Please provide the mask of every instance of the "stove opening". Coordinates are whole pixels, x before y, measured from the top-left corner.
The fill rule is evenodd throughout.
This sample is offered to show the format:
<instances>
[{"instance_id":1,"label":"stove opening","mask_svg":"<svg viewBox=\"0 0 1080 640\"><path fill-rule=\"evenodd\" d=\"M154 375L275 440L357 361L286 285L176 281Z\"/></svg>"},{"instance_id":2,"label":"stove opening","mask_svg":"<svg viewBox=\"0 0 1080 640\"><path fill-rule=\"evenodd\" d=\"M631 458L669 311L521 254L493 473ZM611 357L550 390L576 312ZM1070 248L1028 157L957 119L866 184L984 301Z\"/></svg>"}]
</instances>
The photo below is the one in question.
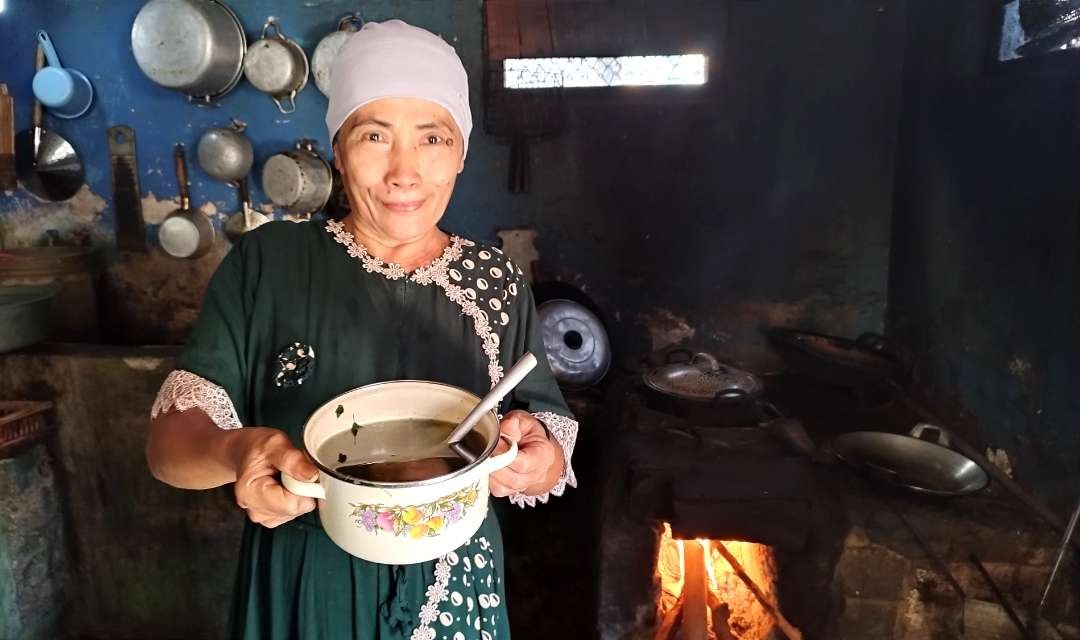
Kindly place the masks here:
<instances>
[{"instance_id":1,"label":"stove opening","mask_svg":"<svg viewBox=\"0 0 1080 640\"><path fill-rule=\"evenodd\" d=\"M801 638L801 634L782 619L777 610L777 570L773 549L766 545L740 541L696 539L684 540L673 538L670 524L664 523L658 549L656 572L660 586L657 605L657 626L653 640L767 640L775 638Z\"/></svg>"}]
</instances>

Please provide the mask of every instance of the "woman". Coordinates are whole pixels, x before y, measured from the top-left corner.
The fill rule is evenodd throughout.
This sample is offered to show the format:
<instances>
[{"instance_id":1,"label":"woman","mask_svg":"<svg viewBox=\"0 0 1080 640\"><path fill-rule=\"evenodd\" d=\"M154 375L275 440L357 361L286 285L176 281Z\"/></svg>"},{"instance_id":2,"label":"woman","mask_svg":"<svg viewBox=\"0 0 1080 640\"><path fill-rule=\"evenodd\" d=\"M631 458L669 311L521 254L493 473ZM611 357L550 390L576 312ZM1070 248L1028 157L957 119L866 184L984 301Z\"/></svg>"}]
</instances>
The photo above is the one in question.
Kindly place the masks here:
<instances>
[{"instance_id":1,"label":"woman","mask_svg":"<svg viewBox=\"0 0 1080 640\"><path fill-rule=\"evenodd\" d=\"M247 513L234 610L234 636L242 638L451 638L508 638L499 527L492 512L469 543L436 561L402 566L379 565L352 557L333 544L321 529L312 500L291 494L280 485L280 473L314 480L316 469L297 447L306 417L325 401L349 389L380 381L411 378L446 382L482 396L527 349L540 357L540 365L518 386L505 406L500 430L519 442L520 453L512 465L491 475L491 493L530 506L576 482L569 463L577 431L546 362L531 293L521 273L499 250L446 234L437 227L463 166L471 124L466 73L454 50L435 35L399 21L369 23L347 41L334 65L327 124L352 211L342 222L264 225L238 241L211 280L201 313L174 371L166 379L153 409L147 457L154 476L175 487L203 489L234 482L237 505Z\"/></svg>"}]
</instances>

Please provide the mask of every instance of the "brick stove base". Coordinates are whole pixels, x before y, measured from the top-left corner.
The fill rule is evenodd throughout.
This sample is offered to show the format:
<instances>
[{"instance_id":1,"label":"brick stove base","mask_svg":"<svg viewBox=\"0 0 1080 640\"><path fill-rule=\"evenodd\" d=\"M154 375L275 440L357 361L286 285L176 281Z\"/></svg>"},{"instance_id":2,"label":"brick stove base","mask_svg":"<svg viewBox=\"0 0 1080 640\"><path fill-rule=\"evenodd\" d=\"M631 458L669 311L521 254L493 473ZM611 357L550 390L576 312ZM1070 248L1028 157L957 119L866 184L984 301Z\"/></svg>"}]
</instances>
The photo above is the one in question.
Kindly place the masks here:
<instances>
[{"instance_id":1,"label":"brick stove base","mask_svg":"<svg viewBox=\"0 0 1080 640\"><path fill-rule=\"evenodd\" d=\"M810 640L997 640L1021 637L969 558L973 553L1023 616L1033 610L1052 564L1058 536L993 489L971 497L940 500L899 492L857 475L843 465L811 462L790 456L758 430L702 430L641 407L630 394L622 432L611 436L601 476L605 478L600 509L597 634L602 640L653 639L657 630L656 607L659 589L655 565L662 522L671 522L677 536L748 540L773 545L778 567L778 603L785 616ZM1077 562L1068 563L1044 612L1049 621L1042 638L1080 640ZM905 518L952 575L965 595L959 595L904 522Z\"/></svg>"}]
</instances>

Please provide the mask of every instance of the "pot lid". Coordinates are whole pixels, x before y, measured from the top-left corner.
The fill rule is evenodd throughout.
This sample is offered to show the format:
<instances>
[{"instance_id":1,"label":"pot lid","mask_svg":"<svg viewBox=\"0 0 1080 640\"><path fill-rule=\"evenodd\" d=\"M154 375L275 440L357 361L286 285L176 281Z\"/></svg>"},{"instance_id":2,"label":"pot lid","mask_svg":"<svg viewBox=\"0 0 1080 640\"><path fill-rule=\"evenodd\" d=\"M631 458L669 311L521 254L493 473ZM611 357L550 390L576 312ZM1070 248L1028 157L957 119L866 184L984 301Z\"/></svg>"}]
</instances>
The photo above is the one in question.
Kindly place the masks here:
<instances>
[{"instance_id":1,"label":"pot lid","mask_svg":"<svg viewBox=\"0 0 1080 640\"><path fill-rule=\"evenodd\" d=\"M556 299L545 302L538 307L544 344L549 364L559 384L569 388L582 388L598 383L606 373L611 363L611 348L608 335L600 319L582 304L564 299Z\"/></svg>"},{"instance_id":2,"label":"pot lid","mask_svg":"<svg viewBox=\"0 0 1080 640\"><path fill-rule=\"evenodd\" d=\"M701 401L711 401L718 398L758 395L763 387L760 379L752 373L722 364L711 354L699 352L691 355L689 361L666 364L647 372L644 377L645 384L662 393L680 398ZM679 351L669 355L689 352Z\"/></svg>"}]
</instances>

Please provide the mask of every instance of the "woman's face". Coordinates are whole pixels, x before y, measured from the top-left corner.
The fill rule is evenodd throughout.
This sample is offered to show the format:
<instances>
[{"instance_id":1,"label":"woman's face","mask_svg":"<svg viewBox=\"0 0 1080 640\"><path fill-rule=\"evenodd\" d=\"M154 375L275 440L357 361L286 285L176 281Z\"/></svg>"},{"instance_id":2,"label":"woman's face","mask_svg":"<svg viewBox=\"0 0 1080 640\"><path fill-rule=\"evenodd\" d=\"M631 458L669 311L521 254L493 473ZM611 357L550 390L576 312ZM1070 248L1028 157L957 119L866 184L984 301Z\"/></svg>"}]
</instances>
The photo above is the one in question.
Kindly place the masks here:
<instances>
[{"instance_id":1,"label":"woman's face","mask_svg":"<svg viewBox=\"0 0 1080 640\"><path fill-rule=\"evenodd\" d=\"M336 165L341 173L352 210L353 222L363 231L386 245L398 245L422 239L434 231L448 204L458 175L463 168L463 147L461 134L449 113L440 105L418 98L384 98L365 105L352 114L338 133L334 147Z\"/></svg>"}]
</instances>

